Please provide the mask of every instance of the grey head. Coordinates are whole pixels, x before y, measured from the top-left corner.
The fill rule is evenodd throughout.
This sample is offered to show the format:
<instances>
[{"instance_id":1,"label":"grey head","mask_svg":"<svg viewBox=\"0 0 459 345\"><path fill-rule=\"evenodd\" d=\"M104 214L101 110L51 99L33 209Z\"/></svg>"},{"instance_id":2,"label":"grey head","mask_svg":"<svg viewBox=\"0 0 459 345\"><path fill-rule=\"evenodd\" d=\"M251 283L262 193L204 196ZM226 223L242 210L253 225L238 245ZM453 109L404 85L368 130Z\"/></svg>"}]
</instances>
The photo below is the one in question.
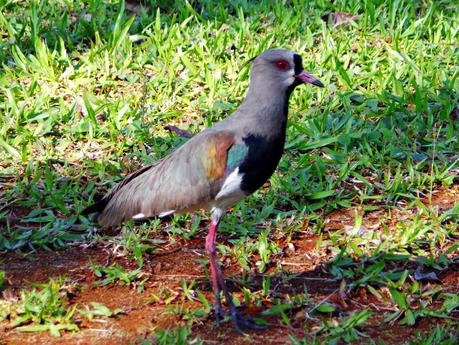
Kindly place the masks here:
<instances>
[{"instance_id":1,"label":"grey head","mask_svg":"<svg viewBox=\"0 0 459 345\"><path fill-rule=\"evenodd\" d=\"M293 90L300 84L309 83L323 88L322 82L303 70L302 59L300 55L292 51L280 49L273 49L266 51L252 59L249 89L245 98L238 110L225 120L213 126L216 130L227 129L235 130L240 137L252 134L270 138L284 136L288 112L288 101Z\"/></svg>"},{"instance_id":2,"label":"grey head","mask_svg":"<svg viewBox=\"0 0 459 345\"><path fill-rule=\"evenodd\" d=\"M259 95L268 95L285 91L288 97L293 90L297 86L304 83L310 83L316 86L323 87L322 83L310 74L303 70L302 59L300 55L292 51L279 49L274 49L266 51L252 59L252 68L251 72L249 93L255 98Z\"/></svg>"}]
</instances>

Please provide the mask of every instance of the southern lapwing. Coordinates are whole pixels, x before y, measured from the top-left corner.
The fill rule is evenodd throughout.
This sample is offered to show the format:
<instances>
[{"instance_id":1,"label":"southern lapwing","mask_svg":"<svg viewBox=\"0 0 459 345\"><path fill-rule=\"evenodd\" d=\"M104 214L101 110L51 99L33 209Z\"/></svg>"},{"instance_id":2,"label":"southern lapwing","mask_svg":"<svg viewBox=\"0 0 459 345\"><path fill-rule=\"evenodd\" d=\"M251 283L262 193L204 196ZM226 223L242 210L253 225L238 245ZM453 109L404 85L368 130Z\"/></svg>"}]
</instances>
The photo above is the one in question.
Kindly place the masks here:
<instances>
[{"instance_id":1,"label":"southern lapwing","mask_svg":"<svg viewBox=\"0 0 459 345\"><path fill-rule=\"evenodd\" d=\"M296 86L307 82L323 88L321 82L303 70L301 55L287 50L269 50L250 60L252 64L249 89L246 97L240 106L231 116L196 135L183 145L164 158L129 175L117 185L102 199L84 210L83 214L97 213L93 218L101 227L112 227L130 219L138 220L206 209L211 213L210 225L205 244L205 248L209 257L211 277L214 294L214 309L217 321L224 316L219 293L223 291L235 329L241 332L241 327L260 328L253 321L243 318L233 303L217 261L216 250L216 238L219 222L229 206L245 198L263 185L274 172L283 152L286 135L289 96Z\"/></svg>"}]
</instances>

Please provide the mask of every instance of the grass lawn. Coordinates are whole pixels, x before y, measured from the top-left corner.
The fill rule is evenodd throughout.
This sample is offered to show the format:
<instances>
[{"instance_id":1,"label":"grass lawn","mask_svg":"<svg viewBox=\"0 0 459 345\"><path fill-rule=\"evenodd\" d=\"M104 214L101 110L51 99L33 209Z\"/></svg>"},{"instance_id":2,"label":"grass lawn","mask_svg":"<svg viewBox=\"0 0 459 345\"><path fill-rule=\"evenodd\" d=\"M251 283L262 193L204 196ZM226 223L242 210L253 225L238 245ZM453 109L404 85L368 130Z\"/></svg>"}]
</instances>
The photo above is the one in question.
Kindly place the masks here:
<instances>
[{"instance_id":1,"label":"grass lawn","mask_svg":"<svg viewBox=\"0 0 459 345\"><path fill-rule=\"evenodd\" d=\"M459 316L459 174L458 45L459 11L456 1L350 0L235 1L151 0L145 8L108 0L0 0L0 344L329 344L457 344ZM324 89L301 85L291 97L285 154L269 184L231 209L221 226L217 250L236 304L259 322L272 325L267 331L248 331L245 336L236 332L227 319L219 327L215 324L204 242L209 215L202 211L142 225L127 224L108 233L96 228L79 212L130 172L165 156L188 139L167 125L195 134L230 114L241 102L249 85L247 60L269 48L286 48L302 54L304 67L326 84Z\"/></svg>"}]
</instances>

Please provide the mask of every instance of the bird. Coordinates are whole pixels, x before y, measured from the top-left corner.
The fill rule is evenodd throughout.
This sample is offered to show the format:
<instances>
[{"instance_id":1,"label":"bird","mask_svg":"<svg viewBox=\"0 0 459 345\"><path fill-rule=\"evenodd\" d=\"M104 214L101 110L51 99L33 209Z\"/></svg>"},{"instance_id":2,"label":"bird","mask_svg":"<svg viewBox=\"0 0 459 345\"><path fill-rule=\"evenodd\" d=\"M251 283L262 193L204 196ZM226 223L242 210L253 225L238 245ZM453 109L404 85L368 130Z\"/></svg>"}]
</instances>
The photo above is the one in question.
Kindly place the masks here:
<instances>
[{"instance_id":1,"label":"bird","mask_svg":"<svg viewBox=\"0 0 459 345\"><path fill-rule=\"evenodd\" d=\"M235 329L242 333L242 327L258 329L263 327L240 313L233 302L217 259L216 238L220 222L229 207L244 199L265 184L277 167L284 149L290 95L297 86L307 83L320 87L325 87L318 79L304 70L301 56L297 53L282 49L270 49L250 59L251 66L249 87L245 98L236 111L226 118L199 133L165 157L132 173L119 183L100 200L83 210L84 215L94 214L93 221L103 228L111 228L130 220L145 220L204 209L210 212L209 228L205 241L205 249L209 258L210 273L214 300L213 309L217 324L224 316L230 316ZM230 312L225 314L221 301L222 291Z\"/></svg>"}]
</instances>

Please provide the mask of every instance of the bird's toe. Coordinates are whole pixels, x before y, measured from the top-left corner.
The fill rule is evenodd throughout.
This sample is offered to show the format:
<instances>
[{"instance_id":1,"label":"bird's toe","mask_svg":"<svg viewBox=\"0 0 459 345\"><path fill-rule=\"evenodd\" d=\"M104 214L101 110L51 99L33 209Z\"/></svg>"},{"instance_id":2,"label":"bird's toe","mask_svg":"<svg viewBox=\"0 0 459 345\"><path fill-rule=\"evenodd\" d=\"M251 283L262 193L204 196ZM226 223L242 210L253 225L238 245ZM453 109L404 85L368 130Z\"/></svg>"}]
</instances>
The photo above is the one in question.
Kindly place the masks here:
<instances>
[{"instance_id":1,"label":"bird's toe","mask_svg":"<svg viewBox=\"0 0 459 345\"><path fill-rule=\"evenodd\" d=\"M216 322L217 326L220 326L220 322L227 316L228 316L228 313L225 313L221 305L215 305L213 309Z\"/></svg>"},{"instance_id":2,"label":"bird's toe","mask_svg":"<svg viewBox=\"0 0 459 345\"><path fill-rule=\"evenodd\" d=\"M252 319L243 317L237 310L235 310L231 312L232 321L235 328L239 333L244 334L245 334L242 330L242 328L258 330L264 330L268 328L270 324L264 324L266 325L259 324Z\"/></svg>"}]
</instances>

